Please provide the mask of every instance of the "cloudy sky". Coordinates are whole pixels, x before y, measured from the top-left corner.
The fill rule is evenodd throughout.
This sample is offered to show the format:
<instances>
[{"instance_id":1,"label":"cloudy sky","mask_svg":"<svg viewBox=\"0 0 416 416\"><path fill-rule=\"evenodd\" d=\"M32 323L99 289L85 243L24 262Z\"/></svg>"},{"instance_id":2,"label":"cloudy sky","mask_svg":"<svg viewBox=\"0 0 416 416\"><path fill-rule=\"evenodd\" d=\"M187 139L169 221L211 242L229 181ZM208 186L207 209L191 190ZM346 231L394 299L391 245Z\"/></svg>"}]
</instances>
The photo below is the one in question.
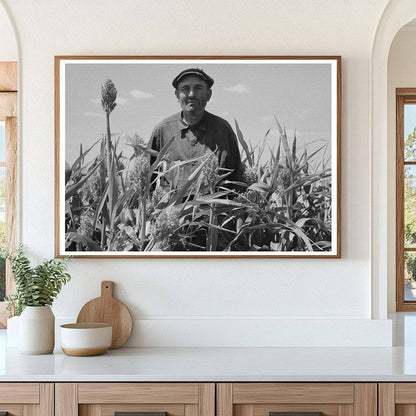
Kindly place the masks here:
<instances>
[{"instance_id":1,"label":"cloudy sky","mask_svg":"<svg viewBox=\"0 0 416 416\"><path fill-rule=\"evenodd\" d=\"M404 140L406 140L409 134L411 134L416 126L416 105L412 104L406 104L404 110Z\"/></svg>"},{"instance_id":2,"label":"cloudy sky","mask_svg":"<svg viewBox=\"0 0 416 416\"><path fill-rule=\"evenodd\" d=\"M268 143L273 147L278 139L274 115L287 130L290 143L296 130L299 145L314 143L308 147L312 149L329 141L331 137L331 65L325 62L313 63L306 62L285 64L267 63L215 63L204 61L200 62L156 63L141 61L143 63L111 63L100 61L93 63L66 61L70 64L65 65L65 158L70 164L78 156L81 142L84 149L101 137L105 129L105 120L100 101L101 86L106 79L112 79L118 91L117 105L111 116L111 131L122 136L138 134L147 142L155 125L164 118L180 110L171 83L173 78L181 71L189 67L198 67L204 69L214 80L212 100L207 104L207 110L224 118L235 128L234 117L238 122L246 140L254 144L258 143L269 129Z\"/></svg>"}]
</instances>

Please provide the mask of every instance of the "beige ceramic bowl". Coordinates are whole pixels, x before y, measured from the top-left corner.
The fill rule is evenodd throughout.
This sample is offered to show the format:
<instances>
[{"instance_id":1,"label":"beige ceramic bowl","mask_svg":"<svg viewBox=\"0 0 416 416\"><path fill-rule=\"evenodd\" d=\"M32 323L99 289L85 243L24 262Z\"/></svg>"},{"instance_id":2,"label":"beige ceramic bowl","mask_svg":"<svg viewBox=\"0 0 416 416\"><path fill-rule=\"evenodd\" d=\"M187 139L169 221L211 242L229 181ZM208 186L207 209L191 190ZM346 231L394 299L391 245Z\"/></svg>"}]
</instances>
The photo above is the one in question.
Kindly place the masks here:
<instances>
[{"instance_id":1,"label":"beige ceramic bowl","mask_svg":"<svg viewBox=\"0 0 416 416\"><path fill-rule=\"evenodd\" d=\"M65 354L73 356L90 356L103 354L110 348L112 339L112 327L110 324L102 323L75 323L62 325L61 324L60 331L61 348Z\"/></svg>"}]
</instances>

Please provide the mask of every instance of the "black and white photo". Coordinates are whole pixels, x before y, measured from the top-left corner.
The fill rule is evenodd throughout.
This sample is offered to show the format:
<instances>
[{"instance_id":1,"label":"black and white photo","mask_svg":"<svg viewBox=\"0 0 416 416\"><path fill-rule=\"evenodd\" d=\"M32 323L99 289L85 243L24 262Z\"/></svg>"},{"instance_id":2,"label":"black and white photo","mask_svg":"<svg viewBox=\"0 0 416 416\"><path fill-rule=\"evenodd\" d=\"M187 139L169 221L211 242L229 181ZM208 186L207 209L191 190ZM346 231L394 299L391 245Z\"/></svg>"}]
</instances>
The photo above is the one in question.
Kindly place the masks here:
<instances>
[{"instance_id":1,"label":"black and white photo","mask_svg":"<svg viewBox=\"0 0 416 416\"><path fill-rule=\"evenodd\" d=\"M94 57L60 56L55 58L56 128L56 256L111 257L340 257L340 57Z\"/></svg>"}]
</instances>

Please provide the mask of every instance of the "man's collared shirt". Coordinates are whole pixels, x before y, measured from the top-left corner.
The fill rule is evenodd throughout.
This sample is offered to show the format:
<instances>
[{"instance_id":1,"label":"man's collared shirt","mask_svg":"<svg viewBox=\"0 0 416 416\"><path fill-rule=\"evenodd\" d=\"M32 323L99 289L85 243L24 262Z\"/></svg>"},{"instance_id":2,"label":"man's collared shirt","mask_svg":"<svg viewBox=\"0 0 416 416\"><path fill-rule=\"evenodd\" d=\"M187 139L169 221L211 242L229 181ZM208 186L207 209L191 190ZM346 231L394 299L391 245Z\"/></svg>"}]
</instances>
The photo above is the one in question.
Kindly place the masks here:
<instances>
[{"instance_id":1,"label":"man's collared shirt","mask_svg":"<svg viewBox=\"0 0 416 416\"><path fill-rule=\"evenodd\" d=\"M160 151L165 144L174 136L174 140L166 156L171 162L189 160L201 157L209 151L216 152L220 168L233 170L227 178L229 180L240 180L242 168L237 139L233 130L227 121L217 116L205 111L201 120L196 125L188 125L182 118L182 112L173 115L160 122L155 128L152 133L149 145L153 150ZM171 188L176 188L181 186L187 179L194 170L198 162L186 164L168 173L166 178L170 184Z\"/></svg>"}]
</instances>

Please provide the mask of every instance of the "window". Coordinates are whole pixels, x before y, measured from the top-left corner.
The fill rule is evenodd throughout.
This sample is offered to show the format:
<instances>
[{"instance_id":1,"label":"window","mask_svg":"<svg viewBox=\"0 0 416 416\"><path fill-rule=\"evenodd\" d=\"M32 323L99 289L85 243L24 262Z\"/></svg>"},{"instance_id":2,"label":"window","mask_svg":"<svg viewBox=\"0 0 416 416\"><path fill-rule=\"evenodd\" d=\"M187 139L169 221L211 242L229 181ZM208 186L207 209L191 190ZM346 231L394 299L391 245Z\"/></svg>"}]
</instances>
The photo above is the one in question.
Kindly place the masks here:
<instances>
[{"instance_id":1,"label":"window","mask_svg":"<svg viewBox=\"0 0 416 416\"><path fill-rule=\"evenodd\" d=\"M396 94L397 107L396 116L396 130L397 142L396 146L397 156L396 187L396 232L397 236L396 243L396 268L397 272L396 289L397 311L416 311L416 88L414 89L397 89Z\"/></svg>"},{"instance_id":2,"label":"window","mask_svg":"<svg viewBox=\"0 0 416 416\"><path fill-rule=\"evenodd\" d=\"M17 229L16 190L17 146L17 121L16 117L17 97L17 64L14 62L0 62L0 245L10 249L16 246ZM8 264L0 261L0 327L5 326L6 316L4 312L4 296L9 293L13 292L14 287L10 269Z\"/></svg>"}]
</instances>

